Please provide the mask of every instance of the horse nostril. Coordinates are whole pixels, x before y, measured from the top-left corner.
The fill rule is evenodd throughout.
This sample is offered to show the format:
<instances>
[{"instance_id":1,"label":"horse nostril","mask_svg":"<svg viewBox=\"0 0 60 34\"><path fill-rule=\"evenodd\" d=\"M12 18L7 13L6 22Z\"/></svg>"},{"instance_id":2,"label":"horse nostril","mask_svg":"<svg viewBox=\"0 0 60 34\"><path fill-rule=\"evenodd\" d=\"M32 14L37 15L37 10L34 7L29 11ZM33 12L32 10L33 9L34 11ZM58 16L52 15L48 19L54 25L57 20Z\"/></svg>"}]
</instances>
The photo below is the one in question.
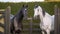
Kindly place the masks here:
<instances>
[{"instance_id":1,"label":"horse nostril","mask_svg":"<svg viewBox=\"0 0 60 34\"><path fill-rule=\"evenodd\" d=\"M36 19L38 17L34 16L33 18Z\"/></svg>"},{"instance_id":2,"label":"horse nostril","mask_svg":"<svg viewBox=\"0 0 60 34\"><path fill-rule=\"evenodd\" d=\"M32 18L36 19L39 19L39 15L35 16Z\"/></svg>"}]
</instances>

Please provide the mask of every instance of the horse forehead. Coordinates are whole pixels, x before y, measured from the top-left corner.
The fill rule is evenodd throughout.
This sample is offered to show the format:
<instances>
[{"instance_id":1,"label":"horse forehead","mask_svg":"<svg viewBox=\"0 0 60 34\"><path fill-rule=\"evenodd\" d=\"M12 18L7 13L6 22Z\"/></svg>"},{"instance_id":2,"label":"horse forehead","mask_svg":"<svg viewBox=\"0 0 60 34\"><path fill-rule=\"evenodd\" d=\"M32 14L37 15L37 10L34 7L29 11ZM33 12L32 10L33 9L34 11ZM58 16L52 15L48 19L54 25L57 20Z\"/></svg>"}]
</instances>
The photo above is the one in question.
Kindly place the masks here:
<instances>
[{"instance_id":1,"label":"horse forehead","mask_svg":"<svg viewBox=\"0 0 60 34\"><path fill-rule=\"evenodd\" d=\"M36 9L35 7L34 10L38 10L42 11L42 9L39 5Z\"/></svg>"},{"instance_id":2,"label":"horse forehead","mask_svg":"<svg viewBox=\"0 0 60 34\"><path fill-rule=\"evenodd\" d=\"M34 8L35 11L39 9L40 8Z\"/></svg>"},{"instance_id":3,"label":"horse forehead","mask_svg":"<svg viewBox=\"0 0 60 34\"><path fill-rule=\"evenodd\" d=\"M40 6L39 5L38 9L42 10L42 7Z\"/></svg>"}]
</instances>

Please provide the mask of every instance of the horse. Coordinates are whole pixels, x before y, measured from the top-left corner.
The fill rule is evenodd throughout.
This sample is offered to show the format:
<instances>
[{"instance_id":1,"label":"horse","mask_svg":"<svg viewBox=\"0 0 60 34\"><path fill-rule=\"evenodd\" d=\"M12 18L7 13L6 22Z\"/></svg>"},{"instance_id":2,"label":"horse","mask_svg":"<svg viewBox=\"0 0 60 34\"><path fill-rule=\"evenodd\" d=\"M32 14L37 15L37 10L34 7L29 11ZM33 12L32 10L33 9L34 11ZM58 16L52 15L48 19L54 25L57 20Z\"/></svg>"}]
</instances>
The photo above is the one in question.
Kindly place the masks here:
<instances>
[{"instance_id":1,"label":"horse","mask_svg":"<svg viewBox=\"0 0 60 34\"><path fill-rule=\"evenodd\" d=\"M50 34L50 32L54 30L54 15L51 15L46 12L41 6L37 5L35 5L34 10L34 17L35 19L38 15L39 17L41 22L40 23L40 27L42 31L42 34Z\"/></svg>"},{"instance_id":2,"label":"horse","mask_svg":"<svg viewBox=\"0 0 60 34\"><path fill-rule=\"evenodd\" d=\"M29 5L23 5L21 9L19 9L18 13L16 15L15 14L13 18L11 18L10 30L10 33L13 34L21 34L22 29L23 31L23 26L22 21L24 17L26 20L27 12L28 8L27 10L28 6Z\"/></svg>"}]
</instances>

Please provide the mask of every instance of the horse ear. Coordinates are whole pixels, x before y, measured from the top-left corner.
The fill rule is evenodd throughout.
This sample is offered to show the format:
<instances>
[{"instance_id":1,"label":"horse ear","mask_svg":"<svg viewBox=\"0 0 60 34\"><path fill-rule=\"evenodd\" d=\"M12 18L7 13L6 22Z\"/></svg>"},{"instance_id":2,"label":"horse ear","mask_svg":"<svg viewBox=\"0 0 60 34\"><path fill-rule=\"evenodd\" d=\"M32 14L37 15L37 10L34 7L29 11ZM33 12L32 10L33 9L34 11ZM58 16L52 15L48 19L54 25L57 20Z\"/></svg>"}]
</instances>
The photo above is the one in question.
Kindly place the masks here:
<instances>
[{"instance_id":1,"label":"horse ear","mask_svg":"<svg viewBox=\"0 0 60 34\"><path fill-rule=\"evenodd\" d=\"M39 5L35 5L35 8L39 7L37 6Z\"/></svg>"},{"instance_id":2,"label":"horse ear","mask_svg":"<svg viewBox=\"0 0 60 34\"><path fill-rule=\"evenodd\" d=\"M29 5L26 5L26 9L28 6Z\"/></svg>"},{"instance_id":3,"label":"horse ear","mask_svg":"<svg viewBox=\"0 0 60 34\"><path fill-rule=\"evenodd\" d=\"M23 6L24 8L24 5Z\"/></svg>"}]
</instances>

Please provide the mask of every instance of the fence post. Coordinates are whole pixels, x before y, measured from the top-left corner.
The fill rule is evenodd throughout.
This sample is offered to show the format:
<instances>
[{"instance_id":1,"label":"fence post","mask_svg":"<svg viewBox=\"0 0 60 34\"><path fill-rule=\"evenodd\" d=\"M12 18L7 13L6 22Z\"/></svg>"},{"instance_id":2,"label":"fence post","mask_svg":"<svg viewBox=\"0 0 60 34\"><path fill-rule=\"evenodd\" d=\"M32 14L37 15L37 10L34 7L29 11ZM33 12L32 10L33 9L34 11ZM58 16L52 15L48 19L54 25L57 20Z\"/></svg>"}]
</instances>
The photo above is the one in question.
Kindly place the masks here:
<instances>
[{"instance_id":1,"label":"fence post","mask_svg":"<svg viewBox=\"0 0 60 34\"><path fill-rule=\"evenodd\" d=\"M56 4L55 6L55 10L54 8L55 14L55 19L54 23L55 21L54 26L55 30L54 34L60 34L60 10L57 6Z\"/></svg>"},{"instance_id":2,"label":"fence post","mask_svg":"<svg viewBox=\"0 0 60 34\"><path fill-rule=\"evenodd\" d=\"M32 18L30 18L30 34L32 34Z\"/></svg>"},{"instance_id":3,"label":"fence post","mask_svg":"<svg viewBox=\"0 0 60 34\"><path fill-rule=\"evenodd\" d=\"M5 12L5 17L6 15L5 20L5 27L6 25L5 30L5 34L10 34L10 14L11 10L10 6L8 6Z\"/></svg>"},{"instance_id":4,"label":"fence post","mask_svg":"<svg viewBox=\"0 0 60 34\"><path fill-rule=\"evenodd\" d=\"M29 20L30 24L29 22L30 28L29 27L30 31L29 29L30 33L28 34L32 34L32 18L31 17L26 19Z\"/></svg>"}]
</instances>

